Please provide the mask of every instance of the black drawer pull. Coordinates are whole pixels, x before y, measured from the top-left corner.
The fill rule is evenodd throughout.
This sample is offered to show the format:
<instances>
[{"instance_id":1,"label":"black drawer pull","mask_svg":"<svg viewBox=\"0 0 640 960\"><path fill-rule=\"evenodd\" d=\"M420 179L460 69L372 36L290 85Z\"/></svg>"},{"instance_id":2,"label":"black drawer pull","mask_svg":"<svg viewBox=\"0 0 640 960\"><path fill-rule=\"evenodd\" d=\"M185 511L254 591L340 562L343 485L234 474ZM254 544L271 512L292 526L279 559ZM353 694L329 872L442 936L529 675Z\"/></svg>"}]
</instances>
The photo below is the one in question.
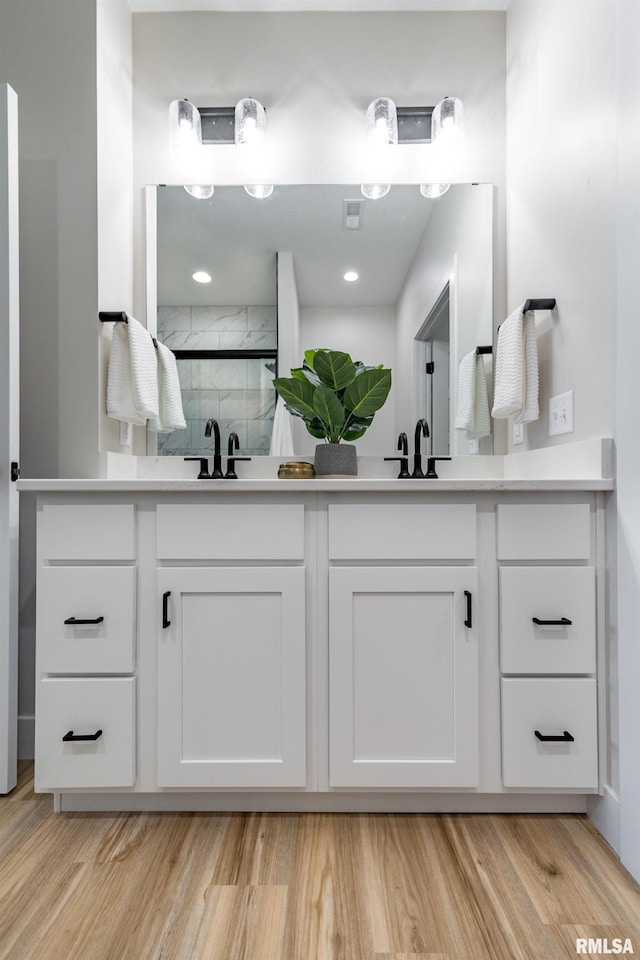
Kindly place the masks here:
<instances>
[{"instance_id":1,"label":"black drawer pull","mask_svg":"<svg viewBox=\"0 0 640 960\"><path fill-rule=\"evenodd\" d=\"M572 620L565 617L555 620L546 620L540 619L536 617L532 617L532 622L538 625L552 625L565 626L572 625Z\"/></svg>"},{"instance_id":2,"label":"black drawer pull","mask_svg":"<svg viewBox=\"0 0 640 960\"><path fill-rule=\"evenodd\" d=\"M466 600L466 618L464 621L464 625L469 628L472 628L472 595L470 591L466 590L465 589L464 593Z\"/></svg>"},{"instance_id":3,"label":"black drawer pull","mask_svg":"<svg viewBox=\"0 0 640 960\"><path fill-rule=\"evenodd\" d=\"M537 739L543 742L574 742L574 737L569 732L565 730L562 735L542 735L537 729L534 732Z\"/></svg>"},{"instance_id":4,"label":"black drawer pull","mask_svg":"<svg viewBox=\"0 0 640 960\"><path fill-rule=\"evenodd\" d=\"M62 738L63 742L96 741L102 736L103 731L100 728L95 734L79 735L75 735L72 730L68 731Z\"/></svg>"},{"instance_id":5,"label":"black drawer pull","mask_svg":"<svg viewBox=\"0 0 640 960\"><path fill-rule=\"evenodd\" d=\"M75 617L70 617L64 620L64 625L93 625L98 624L104 621L104 617L100 616L94 619L79 619Z\"/></svg>"},{"instance_id":6,"label":"black drawer pull","mask_svg":"<svg viewBox=\"0 0 640 960\"><path fill-rule=\"evenodd\" d=\"M171 594L171 591L167 591L163 593L162 624L163 629L168 628L171 624L171 622L168 618L168 600Z\"/></svg>"}]
</instances>

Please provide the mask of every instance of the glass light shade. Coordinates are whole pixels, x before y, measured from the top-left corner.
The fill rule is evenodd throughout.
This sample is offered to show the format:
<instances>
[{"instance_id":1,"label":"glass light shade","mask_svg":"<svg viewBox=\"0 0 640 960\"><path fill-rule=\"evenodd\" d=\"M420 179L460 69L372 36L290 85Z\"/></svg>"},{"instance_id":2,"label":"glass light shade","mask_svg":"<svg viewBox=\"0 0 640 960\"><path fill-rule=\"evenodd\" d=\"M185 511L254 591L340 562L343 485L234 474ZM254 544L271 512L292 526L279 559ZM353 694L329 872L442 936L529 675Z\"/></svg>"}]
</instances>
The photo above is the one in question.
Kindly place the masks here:
<instances>
[{"instance_id":1,"label":"glass light shade","mask_svg":"<svg viewBox=\"0 0 640 960\"><path fill-rule=\"evenodd\" d=\"M237 102L235 109L235 140L236 146L259 148L264 145L266 138L266 111L260 102L252 98L244 98Z\"/></svg>"},{"instance_id":2,"label":"glass light shade","mask_svg":"<svg viewBox=\"0 0 640 960\"><path fill-rule=\"evenodd\" d=\"M451 184L447 183L429 183L429 184L420 184L420 193L426 198L431 199L435 199L445 194L450 188Z\"/></svg>"},{"instance_id":3,"label":"glass light shade","mask_svg":"<svg viewBox=\"0 0 640 960\"><path fill-rule=\"evenodd\" d=\"M365 198L373 200L379 199L387 195L391 188L391 184L361 184L361 190L362 194Z\"/></svg>"},{"instance_id":4,"label":"glass light shade","mask_svg":"<svg viewBox=\"0 0 640 960\"><path fill-rule=\"evenodd\" d=\"M366 115L368 136L373 144L381 146L398 144L398 129L396 105L390 98L380 97L371 102L367 109Z\"/></svg>"},{"instance_id":5,"label":"glass light shade","mask_svg":"<svg viewBox=\"0 0 640 960\"><path fill-rule=\"evenodd\" d=\"M209 199L214 193L214 185L185 185L184 187L185 191L193 197L199 199Z\"/></svg>"},{"instance_id":6,"label":"glass light shade","mask_svg":"<svg viewBox=\"0 0 640 960\"><path fill-rule=\"evenodd\" d=\"M202 135L201 120L199 111L190 101L179 99L172 102L169 107L170 145L178 149L197 146L202 143Z\"/></svg>"},{"instance_id":7,"label":"glass light shade","mask_svg":"<svg viewBox=\"0 0 640 960\"><path fill-rule=\"evenodd\" d=\"M432 142L436 142L452 135L461 136L463 132L463 105L460 99L453 97L446 97L435 106L432 114L431 129Z\"/></svg>"},{"instance_id":8,"label":"glass light shade","mask_svg":"<svg viewBox=\"0 0 640 960\"><path fill-rule=\"evenodd\" d=\"M259 184L249 184L244 186L245 191L251 196L255 198L262 199L269 197L273 193L274 187L273 185Z\"/></svg>"}]
</instances>

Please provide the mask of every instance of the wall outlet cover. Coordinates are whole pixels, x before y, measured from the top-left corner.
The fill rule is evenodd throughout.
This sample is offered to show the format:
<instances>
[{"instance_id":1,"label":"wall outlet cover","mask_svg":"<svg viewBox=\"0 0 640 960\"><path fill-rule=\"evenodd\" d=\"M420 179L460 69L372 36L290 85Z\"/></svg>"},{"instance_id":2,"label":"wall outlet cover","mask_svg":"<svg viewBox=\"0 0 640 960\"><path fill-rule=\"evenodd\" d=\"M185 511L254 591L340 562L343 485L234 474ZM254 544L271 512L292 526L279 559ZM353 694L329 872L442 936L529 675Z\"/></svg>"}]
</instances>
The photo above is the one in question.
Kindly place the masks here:
<instances>
[{"instance_id":1,"label":"wall outlet cover","mask_svg":"<svg viewBox=\"0 0 640 960\"><path fill-rule=\"evenodd\" d=\"M570 433L574 430L573 397L573 390L571 390L551 398L549 402L549 436L553 436Z\"/></svg>"},{"instance_id":2,"label":"wall outlet cover","mask_svg":"<svg viewBox=\"0 0 640 960\"><path fill-rule=\"evenodd\" d=\"M475 454L479 454L480 446L480 442L478 438L473 438L469 440L469 454L471 455Z\"/></svg>"},{"instance_id":3,"label":"wall outlet cover","mask_svg":"<svg viewBox=\"0 0 640 960\"><path fill-rule=\"evenodd\" d=\"M120 433L119 437L120 445L130 447L132 444L132 425L129 423L124 421L120 421Z\"/></svg>"},{"instance_id":4,"label":"wall outlet cover","mask_svg":"<svg viewBox=\"0 0 640 960\"><path fill-rule=\"evenodd\" d=\"M524 443L525 436L523 423L513 423L513 444L518 445Z\"/></svg>"}]
</instances>

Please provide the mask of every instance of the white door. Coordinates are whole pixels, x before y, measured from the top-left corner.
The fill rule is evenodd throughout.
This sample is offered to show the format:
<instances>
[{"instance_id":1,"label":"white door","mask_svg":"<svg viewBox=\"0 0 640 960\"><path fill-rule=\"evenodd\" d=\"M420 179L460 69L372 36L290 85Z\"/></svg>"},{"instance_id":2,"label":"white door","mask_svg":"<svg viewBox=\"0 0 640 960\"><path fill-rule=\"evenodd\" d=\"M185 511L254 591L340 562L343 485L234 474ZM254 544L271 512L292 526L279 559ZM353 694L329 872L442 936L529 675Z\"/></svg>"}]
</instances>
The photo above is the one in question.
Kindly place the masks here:
<instances>
[{"instance_id":1,"label":"white door","mask_svg":"<svg viewBox=\"0 0 640 960\"><path fill-rule=\"evenodd\" d=\"M305 570L300 567L162 568L158 574L158 776L158 785L166 787L302 787L306 781L305 665Z\"/></svg>"},{"instance_id":2,"label":"white door","mask_svg":"<svg viewBox=\"0 0 640 960\"><path fill-rule=\"evenodd\" d=\"M19 441L19 361L18 246L18 154L17 95L7 84L0 84L0 793L8 793L16 785L17 729L18 594L18 530L19 524L18 497L15 486Z\"/></svg>"},{"instance_id":3,"label":"white door","mask_svg":"<svg viewBox=\"0 0 640 960\"><path fill-rule=\"evenodd\" d=\"M478 657L473 605L476 596L477 576L476 567L388 567L335 567L330 570L330 782L333 787L472 787L478 785Z\"/></svg>"}]
</instances>

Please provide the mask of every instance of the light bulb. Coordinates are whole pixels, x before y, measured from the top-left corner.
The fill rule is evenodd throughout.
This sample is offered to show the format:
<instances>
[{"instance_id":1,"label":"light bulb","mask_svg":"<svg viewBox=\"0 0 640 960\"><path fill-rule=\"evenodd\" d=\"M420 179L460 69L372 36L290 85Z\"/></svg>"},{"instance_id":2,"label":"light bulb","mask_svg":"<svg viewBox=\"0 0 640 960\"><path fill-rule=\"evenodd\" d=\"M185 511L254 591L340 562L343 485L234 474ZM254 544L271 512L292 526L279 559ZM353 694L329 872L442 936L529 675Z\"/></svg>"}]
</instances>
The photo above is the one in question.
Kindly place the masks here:
<instances>
[{"instance_id":1,"label":"light bulb","mask_svg":"<svg viewBox=\"0 0 640 960\"><path fill-rule=\"evenodd\" d=\"M259 184L244 185L245 192L254 198L263 199L269 197L273 193L274 187L273 185Z\"/></svg>"},{"instance_id":2,"label":"light bulb","mask_svg":"<svg viewBox=\"0 0 640 960\"><path fill-rule=\"evenodd\" d=\"M197 282L202 284L206 284L211 282L212 278L210 274L205 271L197 271L192 274L192 279Z\"/></svg>"},{"instance_id":3,"label":"light bulb","mask_svg":"<svg viewBox=\"0 0 640 960\"><path fill-rule=\"evenodd\" d=\"M396 145L398 141L397 111L394 101L385 97L380 97L370 103L367 109L366 115L368 134L372 144L379 146Z\"/></svg>"},{"instance_id":4,"label":"light bulb","mask_svg":"<svg viewBox=\"0 0 640 960\"><path fill-rule=\"evenodd\" d=\"M361 191L363 196L368 199L375 200L379 199L387 195L391 188L391 184L361 184Z\"/></svg>"},{"instance_id":5,"label":"light bulb","mask_svg":"<svg viewBox=\"0 0 640 960\"><path fill-rule=\"evenodd\" d=\"M432 115L432 131L431 136L434 143L446 140L454 136L459 137L463 132L463 105L460 99L453 97L446 97L435 106Z\"/></svg>"},{"instance_id":6,"label":"light bulb","mask_svg":"<svg viewBox=\"0 0 640 960\"><path fill-rule=\"evenodd\" d=\"M184 188L187 193L193 197L199 199L209 199L214 193L214 185L185 185Z\"/></svg>"},{"instance_id":7,"label":"light bulb","mask_svg":"<svg viewBox=\"0 0 640 960\"><path fill-rule=\"evenodd\" d=\"M171 102L169 109L170 139L170 144L172 148L181 150L187 148L198 146L202 143L202 133L200 113L196 107L186 99L179 99Z\"/></svg>"},{"instance_id":8,"label":"light bulb","mask_svg":"<svg viewBox=\"0 0 640 960\"><path fill-rule=\"evenodd\" d=\"M237 147L256 149L264 146L266 138L266 111L260 102L252 98L244 98L237 102L235 109L235 142Z\"/></svg>"},{"instance_id":9,"label":"light bulb","mask_svg":"<svg viewBox=\"0 0 640 960\"><path fill-rule=\"evenodd\" d=\"M447 183L429 183L429 184L420 184L420 192L426 199L435 199L445 194L450 188L451 184Z\"/></svg>"},{"instance_id":10,"label":"light bulb","mask_svg":"<svg viewBox=\"0 0 640 960\"><path fill-rule=\"evenodd\" d=\"M355 271L347 271L344 275L344 280L348 282L354 282L358 280L360 275Z\"/></svg>"}]
</instances>

